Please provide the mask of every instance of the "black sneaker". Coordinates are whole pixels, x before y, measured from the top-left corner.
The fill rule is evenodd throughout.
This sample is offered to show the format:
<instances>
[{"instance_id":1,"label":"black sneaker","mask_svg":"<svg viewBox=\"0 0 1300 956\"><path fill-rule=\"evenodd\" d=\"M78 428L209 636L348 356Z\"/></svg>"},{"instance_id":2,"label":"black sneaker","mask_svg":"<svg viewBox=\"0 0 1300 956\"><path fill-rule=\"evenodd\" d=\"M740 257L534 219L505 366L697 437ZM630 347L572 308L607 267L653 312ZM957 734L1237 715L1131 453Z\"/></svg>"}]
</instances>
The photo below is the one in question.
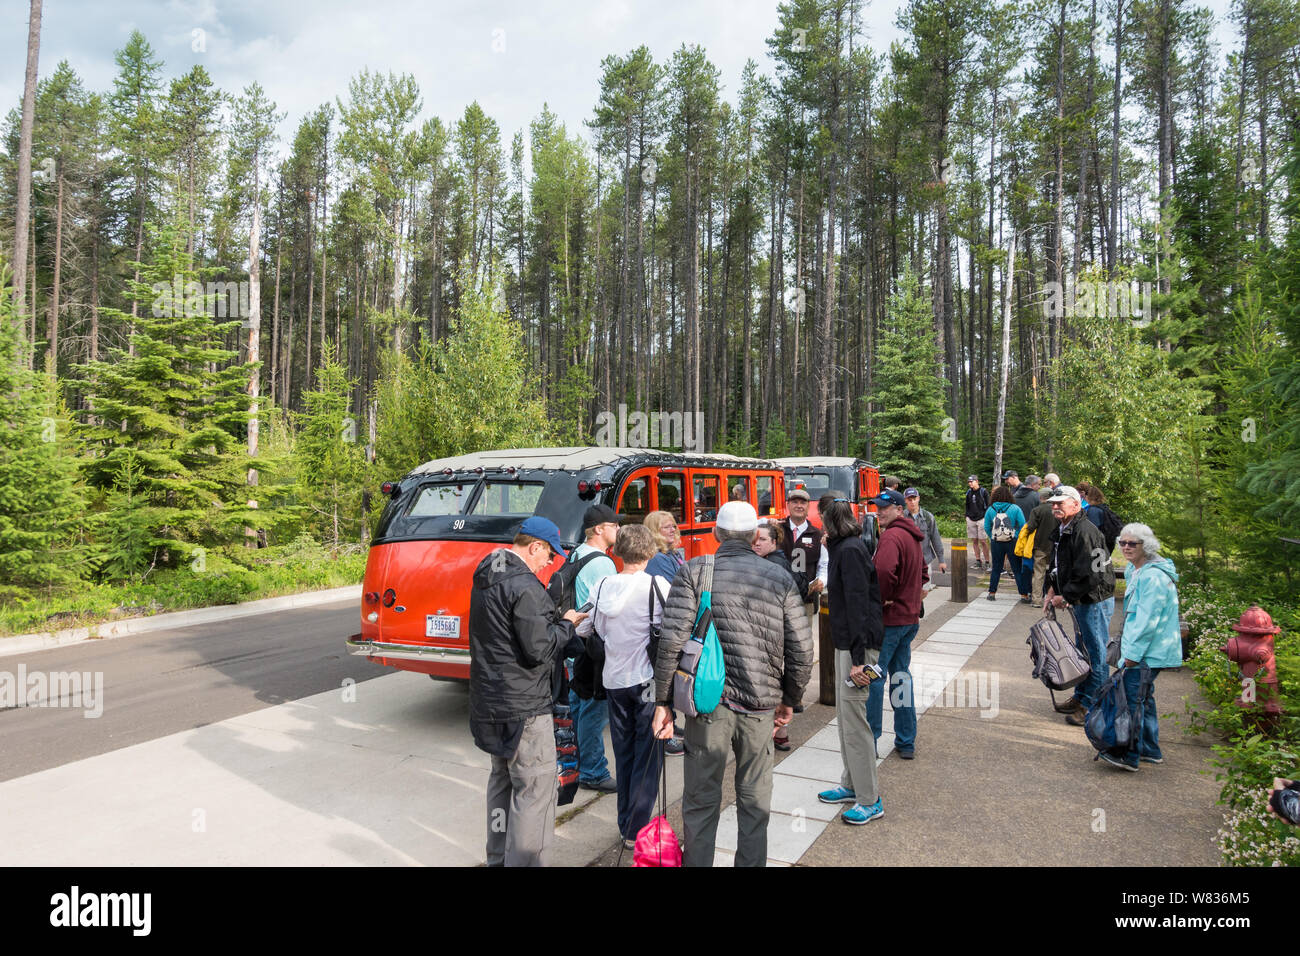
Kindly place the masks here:
<instances>
[{"instance_id":1,"label":"black sneaker","mask_svg":"<svg viewBox=\"0 0 1300 956\"><path fill-rule=\"evenodd\" d=\"M1107 752L1103 752L1098 755L1102 761L1114 767L1131 772L1136 772L1140 769L1136 761L1131 765L1122 759Z\"/></svg>"},{"instance_id":2,"label":"black sneaker","mask_svg":"<svg viewBox=\"0 0 1300 956\"><path fill-rule=\"evenodd\" d=\"M582 789L590 790L602 793L617 793L617 785L615 780L612 775L594 783L586 782L580 782L579 786Z\"/></svg>"},{"instance_id":3,"label":"black sneaker","mask_svg":"<svg viewBox=\"0 0 1300 956\"><path fill-rule=\"evenodd\" d=\"M674 737L665 742L664 749L665 754L670 755L679 756L683 755L685 751L684 740L679 737Z\"/></svg>"}]
</instances>

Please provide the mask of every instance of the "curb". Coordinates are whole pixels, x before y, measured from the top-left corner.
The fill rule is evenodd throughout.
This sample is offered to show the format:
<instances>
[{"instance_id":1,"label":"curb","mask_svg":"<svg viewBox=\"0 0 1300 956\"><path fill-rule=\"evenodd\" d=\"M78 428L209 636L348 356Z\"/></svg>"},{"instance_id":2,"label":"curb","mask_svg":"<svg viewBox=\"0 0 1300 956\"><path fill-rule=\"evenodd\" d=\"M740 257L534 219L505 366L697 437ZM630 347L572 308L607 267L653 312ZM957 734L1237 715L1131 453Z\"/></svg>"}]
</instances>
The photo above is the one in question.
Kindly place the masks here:
<instances>
[{"instance_id":1,"label":"curb","mask_svg":"<svg viewBox=\"0 0 1300 956\"><path fill-rule=\"evenodd\" d=\"M362 585L350 586L256 600L232 605L225 605L165 613L147 617L127 618L82 627L49 632L0 637L0 657L42 650L92 640L103 640L170 628L183 627L262 614L280 610L308 607L348 600L360 601Z\"/></svg>"}]
</instances>

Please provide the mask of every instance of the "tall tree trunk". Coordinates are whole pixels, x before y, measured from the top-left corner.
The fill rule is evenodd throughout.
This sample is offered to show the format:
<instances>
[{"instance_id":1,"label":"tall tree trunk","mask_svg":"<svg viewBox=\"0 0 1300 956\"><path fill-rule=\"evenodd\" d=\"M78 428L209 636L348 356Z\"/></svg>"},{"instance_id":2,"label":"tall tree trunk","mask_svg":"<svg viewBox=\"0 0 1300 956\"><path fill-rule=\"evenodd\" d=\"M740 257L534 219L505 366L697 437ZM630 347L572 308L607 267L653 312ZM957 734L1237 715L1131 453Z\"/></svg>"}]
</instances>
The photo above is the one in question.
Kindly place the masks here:
<instances>
[{"instance_id":1,"label":"tall tree trunk","mask_svg":"<svg viewBox=\"0 0 1300 956\"><path fill-rule=\"evenodd\" d=\"M314 284L314 246L313 235L315 231L316 197L313 193L310 206L307 233L307 274L308 296L304 322L306 335L304 363L304 391L310 391L312 387L313 372L312 351L313 328Z\"/></svg>"},{"instance_id":2,"label":"tall tree trunk","mask_svg":"<svg viewBox=\"0 0 1300 956\"><path fill-rule=\"evenodd\" d=\"M1003 281L1002 343L999 375L1000 375L994 457L994 473L995 481L1002 473L1002 465L1007 392L1009 382L1011 323L1011 293L1014 283L1014 265L1017 234L1013 229L1010 247L1008 251L1007 266Z\"/></svg>"},{"instance_id":3,"label":"tall tree trunk","mask_svg":"<svg viewBox=\"0 0 1300 956\"><path fill-rule=\"evenodd\" d=\"M259 426L261 309L260 296L260 231L261 225L258 162L255 154L254 163L253 214L249 240L249 262L248 361L252 366L248 387L248 394L250 398L248 429L248 456L254 460L258 456ZM251 466L248 471L247 482L250 486L258 485L258 471Z\"/></svg>"},{"instance_id":4,"label":"tall tree trunk","mask_svg":"<svg viewBox=\"0 0 1300 956\"><path fill-rule=\"evenodd\" d=\"M1089 149L1081 145L1079 156L1079 182L1076 200L1074 231L1074 243L1072 259L1072 273L1077 283L1081 265L1085 216L1085 208L1087 204L1088 162ZM1091 113L1094 94L1094 87L1096 16L1096 0L1092 0L1089 24L1089 48L1088 71L1084 110L1086 115Z\"/></svg>"},{"instance_id":5,"label":"tall tree trunk","mask_svg":"<svg viewBox=\"0 0 1300 956\"><path fill-rule=\"evenodd\" d=\"M1119 146L1121 125L1120 114L1122 99L1122 51L1123 29L1123 0L1116 0L1115 39L1115 67L1111 154L1110 223L1108 239L1107 262L1108 276L1113 277L1117 267L1119 190Z\"/></svg>"},{"instance_id":6,"label":"tall tree trunk","mask_svg":"<svg viewBox=\"0 0 1300 956\"><path fill-rule=\"evenodd\" d=\"M57 162L56 217L56 231L51 298L48 329L49 347L47 366L52 377L57 375L59 321L63 224L63 198L64 186L63 163L61 157Z\"/></svg>"},{"instance_id":7,"label":"tall tree trunk","mask_svg":"<svg viewBox=\"0 0 1300 956\"><path fill-rule=\"evenodd\" d=\"M32 158L34 119L42 9L42 0L31 0L25 76L20 125L15 228L15 243L13 263L14 300L20 324L24 315L34 314L34 289L33 294L33 307L29 309L26 296L27 286L26 264L28 257L32 188Z\"/></svg>"}]
</instances>

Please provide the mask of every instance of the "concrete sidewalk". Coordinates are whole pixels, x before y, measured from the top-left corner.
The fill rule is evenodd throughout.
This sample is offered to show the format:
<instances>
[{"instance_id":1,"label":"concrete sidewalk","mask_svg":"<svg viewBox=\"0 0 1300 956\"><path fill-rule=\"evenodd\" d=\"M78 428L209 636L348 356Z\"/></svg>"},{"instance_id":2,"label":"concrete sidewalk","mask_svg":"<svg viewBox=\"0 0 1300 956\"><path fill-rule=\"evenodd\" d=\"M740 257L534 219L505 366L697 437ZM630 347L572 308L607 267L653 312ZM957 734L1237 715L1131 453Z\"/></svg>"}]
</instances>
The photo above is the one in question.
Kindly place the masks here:
<instances>
[{"instance_id":1,"label":"concrete sidewalk","mask_svg":"<svg viewBox=\"0 0 1300 956\"><path fill-rule=\"evenodd\" d=\"M1220 861L1214 838L1223 816L1216 804L1219 788L1208 766L1210 740L1186 736L1168 715L1184 713L1183 695L1199 697L1189 670L1163 671L1155 685L1164 764L1143 764L1138 773L1123 772L1093 759L1095 753L1081 728L1070 726L1052 708L1047 689L1031 676L1026 636L1041 610L1017 604L961 670L963 676L973 671L998 676L998 716L986 719L976 707L932 707L918 722L916 759L907 763L891 755L879 769L885 816L860 828L832 821L799 861L799 865L1160 866L1216 866ZM1122 630L1122 611L1117 607L1111 632Z\"/></svg>"},{"instance_id":2,"label":"concrete sidewalk","mask_svg":"<svg viewBox=\"0 0 1300 956\"><path fill-rule=\"evenodd\" d=\"M1155 684L1164 762L1130 774L1097 761L1082 729L1069 725L1052 708L1047 689L1033 676L1025 637L1041 611L1006 595L991 603L973 586L974 600L964 606L948 602L946 588L932 594L913 647L918 711L916 759L903 762L892 750L892 715L886 705L878 779L886 815L865 826L851 827L837 821L841 807L819 804L815 777L839 771L833 707L818 705L817 669L805 697L807 710L790 725L792 752L776 754L768 853L770 866L976 865L981 866L1218 866L1215 837L1223 816L1216 804L1219 787L1208 764L1210 740L1186 736L1171 716L1184 713L1183 695L1200 700L1189 670L1164 671ZM715 866L732 865L735 842L734 764L725 777ZM681 839L680 770L671 763L669 820ZM954 679L940 690L933 678L916 678L925 665ZM593 865L616 865L617 843L593 861ZM1111 631L1122 630L1122 610L1117 608ZM995 706L988 706L986 690L996 686ZM996 622L991 632L970 620ZM603 799L587 811L607 812ZM986 692L973 699L976 686Z\"/></svg>"}]
</instances>

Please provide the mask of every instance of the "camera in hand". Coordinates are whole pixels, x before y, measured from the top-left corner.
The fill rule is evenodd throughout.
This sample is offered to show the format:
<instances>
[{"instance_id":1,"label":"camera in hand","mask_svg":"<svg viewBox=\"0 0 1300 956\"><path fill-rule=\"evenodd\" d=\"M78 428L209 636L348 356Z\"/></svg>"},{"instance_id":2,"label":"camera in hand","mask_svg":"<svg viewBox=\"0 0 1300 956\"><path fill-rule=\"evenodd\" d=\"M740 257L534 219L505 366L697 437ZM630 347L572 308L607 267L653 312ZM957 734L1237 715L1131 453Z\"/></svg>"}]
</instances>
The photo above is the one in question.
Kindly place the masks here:
<instances>
[{"instance_id":1,"label":"camera in hand","mask_svg":"<svg viewBox=\"0 0 1300 956\"><path fill-rule=\"evenodd\" d=\"M882 679L885 676L883 670L876 664L868 664L864 666L864 673L869 674L872 680ZM844 682L846 687L853 687L857 686L851 677L846 677Z\"/></svg>"}]
</instances>

